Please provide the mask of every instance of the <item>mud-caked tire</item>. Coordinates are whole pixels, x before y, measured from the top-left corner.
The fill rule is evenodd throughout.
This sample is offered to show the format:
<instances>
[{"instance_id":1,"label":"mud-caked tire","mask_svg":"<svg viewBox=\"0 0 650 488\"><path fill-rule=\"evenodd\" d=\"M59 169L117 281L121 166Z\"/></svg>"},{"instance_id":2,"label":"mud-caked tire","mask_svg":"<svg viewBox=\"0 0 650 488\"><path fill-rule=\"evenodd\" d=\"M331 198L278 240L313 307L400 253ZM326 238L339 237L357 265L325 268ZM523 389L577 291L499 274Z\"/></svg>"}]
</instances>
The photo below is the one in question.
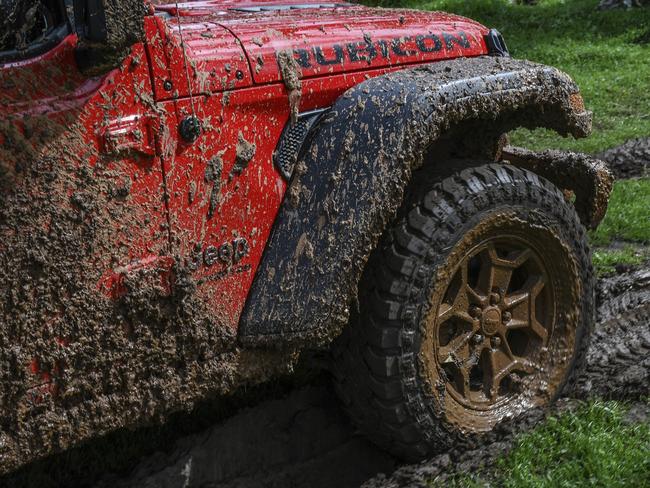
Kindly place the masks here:
<instances>
[{"instance_id":1,"label":"mud-caked tire","mask_svg":"<svg viewBox=\"0 0 650 488\"><path fill-rule=\"evenodd\" d=\"M553 184L531 172L505 164L488 164L465 169L412 194L371 255L360 284L358 304L351 312L351 323L333 346L333 373L337 390L352 419L372 441L408 461L451 448L457 442L471 442L503 422L533 407L548 404L573 385L583 366L594 317L594 279L585 231L571 204Z\"/></svg>"}]
</instances>

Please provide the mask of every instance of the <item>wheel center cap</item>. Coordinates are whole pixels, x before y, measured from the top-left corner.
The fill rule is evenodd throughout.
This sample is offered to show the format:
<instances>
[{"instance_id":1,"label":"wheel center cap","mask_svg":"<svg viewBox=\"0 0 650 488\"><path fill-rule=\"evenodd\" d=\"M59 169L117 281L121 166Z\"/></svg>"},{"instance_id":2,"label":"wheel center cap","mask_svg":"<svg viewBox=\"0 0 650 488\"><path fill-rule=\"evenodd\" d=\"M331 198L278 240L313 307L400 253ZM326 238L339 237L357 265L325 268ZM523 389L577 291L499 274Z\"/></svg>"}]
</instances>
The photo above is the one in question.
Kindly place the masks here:
<instances>
[{"instance_id":1,"label":"wheel center cap","mask_svg":"<svg viewBox=\"0 0 650 488\"><path fill-rule=\"evenodd\" d=\"M481 320L481 324L483 331L486 335L492 335L496 333L501 322L501 314L499 309L495 307L490 307L483 311Z\"/></svg>"}]
</instances>

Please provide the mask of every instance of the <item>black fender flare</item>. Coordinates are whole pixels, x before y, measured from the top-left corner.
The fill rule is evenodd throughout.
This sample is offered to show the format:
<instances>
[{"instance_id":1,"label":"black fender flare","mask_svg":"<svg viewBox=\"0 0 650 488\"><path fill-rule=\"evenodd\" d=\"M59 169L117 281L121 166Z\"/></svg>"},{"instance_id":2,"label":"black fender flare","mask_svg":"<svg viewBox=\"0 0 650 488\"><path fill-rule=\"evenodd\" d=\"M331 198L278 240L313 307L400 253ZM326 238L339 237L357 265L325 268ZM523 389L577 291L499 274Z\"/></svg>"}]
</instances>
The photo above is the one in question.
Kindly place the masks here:
<instances>
[{"instance_id":1,"label":"black fender flare","mask_svg":"<svg viewBox=\"0 0 650 488\"><path fill-rule=\"evenodd\" d=\"M349 312L365 263L383 231L400 206L413 169L420 166L427 148L454 125L467 120L479 120L497 125L506 132L517 127L546 127L564 135L586 137L591 131L591 113L585 110L577 85L565 74L554 68L519 60L486 56L445 61L392 73L364 81L345 92L322 119L298 159L290 186L273 228L240 320L239 337L244 345L284 345L297 340L302 346L325 344L338 335L349 318Z\"/></svg>"}]
</instances>

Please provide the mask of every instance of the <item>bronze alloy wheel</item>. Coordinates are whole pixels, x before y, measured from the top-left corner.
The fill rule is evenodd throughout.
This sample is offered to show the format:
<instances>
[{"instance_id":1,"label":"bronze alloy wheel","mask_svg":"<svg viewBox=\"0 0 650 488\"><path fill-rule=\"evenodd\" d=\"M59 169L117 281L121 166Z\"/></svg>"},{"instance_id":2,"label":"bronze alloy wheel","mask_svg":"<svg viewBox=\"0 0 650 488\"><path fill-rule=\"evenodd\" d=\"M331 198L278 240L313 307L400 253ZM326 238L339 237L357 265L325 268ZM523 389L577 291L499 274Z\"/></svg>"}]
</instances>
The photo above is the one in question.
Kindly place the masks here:
<instances>
[{"instance_id":1,"label":"bronze alloy wheel","mask_svg":"<svg viewBox=\"0 0 650 488\"><path fill-rule=\"evenodd\" d=\"M553 287L542 260L530 243L514 238L493 238L482 242L465 255L458 267L435 314L429 316L437 330L435 351L439 366L445 372L448 391L460 402L469 408L486 409L505 401L512 395L519 392L522 379L535 374L544 368L535 357L535 353L546 346L554 324L554 298Z\"/></svg>"},{"instance_id":2,"label":"bronze alloy wheel","mask_svg":"<svg viewBox=\"0 0 650 488\"><path fill-rule=\"evenodd\" d=\"M422 369L429 382L444 393L438 397L446 420L466 432L481 432L489 430L498 422L516 415L529 408L549 403L558 393L571 370L576 341L576 307L579 302L580 282L575 261L558 235L552 230L521 219L521 212L513 208L484 215L478 224L465 235L450 253L441 279L434 284L430 309L423 322L426 333L421 348Z\"/></svg>"},{"instance_id":3,"label":"bronze alloy wheel","mask_svg":"<svg viewBox=\"0 0 650 488\"><path fill-rule=\"evenodd\" d=\"M489 164L465 169L429 186L422 178L422 192L414 191L402 214L390 226L369 261L360 286L359 307L333 352L337 390L353 419L373 441L405 459L414 460L449 448L513 419L530 408L547 405L573 385L585 361L594 310L594 282L584 230L573 207L558 188L533 173L505 164Z\"/></svg>"}]
</instances>

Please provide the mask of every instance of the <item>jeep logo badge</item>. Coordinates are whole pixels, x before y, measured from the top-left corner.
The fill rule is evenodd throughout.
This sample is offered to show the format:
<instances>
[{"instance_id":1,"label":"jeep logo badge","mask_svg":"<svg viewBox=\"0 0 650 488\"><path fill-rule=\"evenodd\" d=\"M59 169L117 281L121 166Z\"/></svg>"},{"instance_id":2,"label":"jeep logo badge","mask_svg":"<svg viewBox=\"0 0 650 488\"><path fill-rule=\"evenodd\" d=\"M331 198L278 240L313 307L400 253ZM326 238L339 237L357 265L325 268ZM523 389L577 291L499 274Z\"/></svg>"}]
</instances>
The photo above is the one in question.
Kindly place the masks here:
<instances>
[{"instance_id":1,"label":"jeep logo badge","mask_svg":"<svg viewBox=\"0 0 650 488\"><path fill-rule=\"evenodd\" d=\"M193 271L198 269L202 265L207 267L211 267L218 263L228 266L240 262L249 252L249 245L246 238L238 237L231 242L227 241L218 246L211 245L206 247L203 251L194 253L187 261L188 268Z\"/></svg>"}]
</instances>

